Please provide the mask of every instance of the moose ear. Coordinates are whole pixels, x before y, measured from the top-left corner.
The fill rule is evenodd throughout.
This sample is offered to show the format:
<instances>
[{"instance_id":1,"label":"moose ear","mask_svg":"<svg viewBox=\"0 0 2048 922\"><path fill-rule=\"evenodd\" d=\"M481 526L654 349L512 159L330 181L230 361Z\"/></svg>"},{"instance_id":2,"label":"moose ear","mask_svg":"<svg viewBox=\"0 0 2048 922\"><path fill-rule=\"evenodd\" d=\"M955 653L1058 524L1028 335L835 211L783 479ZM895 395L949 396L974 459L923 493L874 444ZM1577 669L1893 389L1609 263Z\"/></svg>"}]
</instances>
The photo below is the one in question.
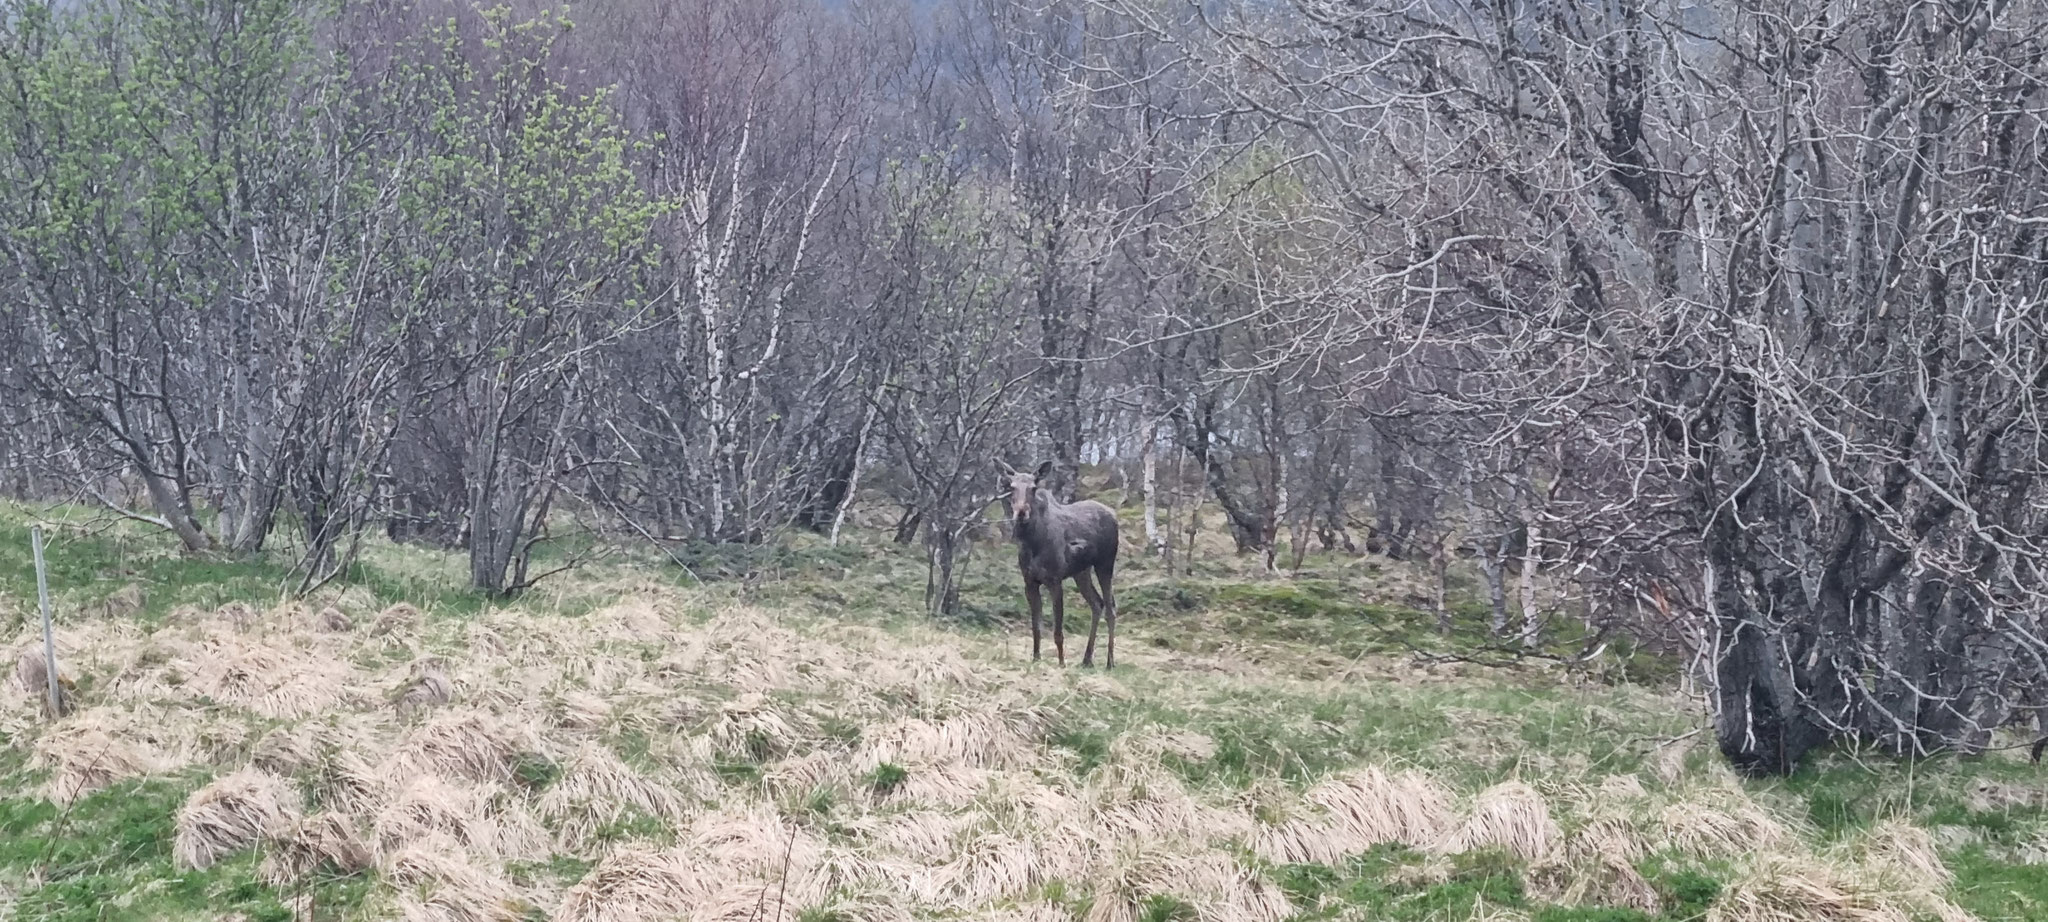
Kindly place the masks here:
<instances>
[{"instance_id":1,"label":"moose ear","mask_svg":"<svg viewBox=\"0 0 2048 922\"><path fill-rule=\"evenodd\" d=\"M1053 470L1053 462L1049 460L1041 464L1036 471L1033 479L1042 481L1048 478L1051 474Z\"/></svg>"}]
</instances>

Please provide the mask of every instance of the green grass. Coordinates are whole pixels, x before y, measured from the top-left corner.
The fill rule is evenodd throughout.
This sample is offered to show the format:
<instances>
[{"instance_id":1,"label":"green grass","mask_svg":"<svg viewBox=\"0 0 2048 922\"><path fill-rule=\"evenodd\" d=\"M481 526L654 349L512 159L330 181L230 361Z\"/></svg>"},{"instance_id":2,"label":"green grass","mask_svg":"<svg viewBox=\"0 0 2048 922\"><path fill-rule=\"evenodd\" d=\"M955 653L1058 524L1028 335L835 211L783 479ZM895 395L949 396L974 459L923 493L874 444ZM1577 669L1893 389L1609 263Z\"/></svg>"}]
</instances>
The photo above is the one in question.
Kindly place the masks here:
<instances>
[{"instance_id":1,"label":"green grass","mask_svg":"<svg viewBox=\"0 0 2048 922\"><path fill-rule=\"evenodd\" d=\"M899 789L908 778L908 771L901 766L891 763L885 762L878 765L869 773L867 784L871 791L877 795L885 797Z\"/></svg>"},{"instance_id":2,"label":"green grass","mask_svg":"<svg viewBox=\"0 0 2048 922\"><path fill-rule=\"evenodd\" d=\"M1399 922L1437 922L1483 916L1489 908L1525 912L1533 922L1696 922L1721 891L1718 882L1697 872L1662 870L1654 878L1665 909L1655 916L1634 909L1619 907L1558 905L1530 895L1526 885L1528 869L1522 861L1493 849L1453 857L1448 868L1429 869L1427 857L1401 846L1382 846L1340 865L1296 864L1272 869L1275 880L1302 911L1294 917L1297 922L1359 918Z\"/></svg>"},{"instance_id":3,"label":"green grass","mask_svg":"<svg viewBox=\"0 0 2048 922\"><path fill-rule=\"evenodd\" d=\"M1135 558L1120 575L1122 641L1198 658L1255 658L1258 672L1299 682L1190 679L1188 674L1125 664L1111 675L1127 696L1060 693L1036 702L1052 714L1046 740L1084 781L1117 756L1119 744L1150 730L1195 730L1215 742L1212 757L1163 756L1164 766L1212 801L1272 782L1299 788L1359 763L1422 768L1464 794L1512 777L1596 781L1628 772L1657 787L1645 758L1653 743L1694 729L1698 720L1652 690L1671 678L1671 662L1618 644L1604 667L1563 682L1556 670L1463 668L1456 676L1395 675L1417 650L1507 662L1485 637L1486 608L1467 597L1454 606L1453 633L1439 636L1435 617L1393 597L1372 567L1311 554L1312 575L1294 579L1249 574L1242 561L1215 554L1191 576L1163 574L1153 562ZM204 776L195 772L118 785L62 810L36 796L22 745L0 737L0 801L0 892L16 893L11 919L285 919L289 900L256 877L257 855L244 853L203 872L178 871L169 859L171 820ZM1785 780L1748 783L1754 797L1811 827L1817 848L1849 842L1880 820L1900 816L1935 831L1957 879L1950 896L1985 921L2048 918L2048 866L2029 863L2048 840L2048 792L2023 802L1986 802L1984 784L2043 791L2036 769L2008 758L1898 760L1831 752ZM1551 906L1530 894L1527 867L1499 852L1440 859L1386 847L1335 866L1300 865L1269 869L1303 911L1300 919L1454 920L1499 908L1542 922L1641 922L1653 918L1624 908ZM922 551L861 539L833 547L809 535L773 544L744 547L690 546L677 551L704 581L701 617L723 602L738 601L886 628L921 625ZM273 604L291 581L282 552L245 559L187 555L149 528L55 510L49 563L63 621L132 582L147 593L138 620L154 621L178 605ZM336 587L381 605L408 600L438 619L461 618L496 604L466 591L460 554L377 543ZM1021 601L1009 553L981 547L963 571L966 618L943 627L967 644L1019 648ZM1661 855L1640 865L1665 906L1654 922L1700 922L1734 873ZM654 573L687 584L681 569L609 550L581 535L548 548L549 559L603 557L581 587L536 617L576 617L610 597L603 573ZM17 611L32 611L33 571L25 538L30 511L0 505L0 534L20 532L22 540L0 540L0 569ZM378 882L362 874L313 884L323 918L365 918ZM709 766L727 785L759 786L767 763L786 754L760 736ZM630 813L601 832L604 842L673 842L675 829L656 817ZM564 856L508 869L517 880L566 884L589 870L590 858ZM627 728L604 738L628 764L651 771L665 766L649 734ZM824 788L787 798L786 808L830 829L839 794ZM514 780L530 794L558 781L562 767L535 755L517 763ZM819 720L825 740L850 748L862 739L861 724L826 713ZM905 784L907 769L885 763L862 781L883 796ZM1189 904L1165 896L1144 903L1141 919L1191 918ZM1575 652L1585 638L1564 624L1545 646L1549 653ZM1085 912L1088 896L1049 882L1046 899ZM838 917L828 905L805 913L818 920ZM650 646L623 653L653 659L663 652ZM94 675L79 677L89 704ZM1348 673L1360 661L1381 670Z\"/></svg>"},{"instance_id":4,"label":"green grass","mask_svg":"<svg viewBox=\"0 0 2048 922\"><path fill-rule=\"evenodd\" d=\"M678 832L674 825L668 821L630 806L623 809L618 818L599 827L594 837L599 842L607 846L631 842L641 842L659 845L670 845L676 841Z\"/></svg>"},{"instance_id":5,"label":"green grass","mask_svg":"<svg viewBox=\"0 0 2048 922\"><path fill-rule=\"evenodd\" d=\"M1484 850L1455 857L1450 867L1439 874L1423 873L1424 855L1399 846L1381 846L1340 866L1290 865L1275 870L1280 886L1298 906L1309 907L1295 917L1301 921L1362 917L1398 922L1470 918L1490 907L1524 910L1532 905L1525 892L1525 869L1518 860L1498 851Z\"/></svg>"},{"instance_id":6,"label":"green grass","mask_svg":"<svg viewBox=\"0 0 2048 922\"><path fill-rule=\"evenodd\" d=\"M2048 917L2048 865L2015 862L2008 857L1994 856L1988 848L1978 846L1947 855L1947 864L1957 877L1950 890L1956 903L1984 922L2030 922Z\"/></svg>"},{"instance_id":7,"label":"green grass","mask_svg":"<svg viewBox=\"0 0 2048 922\"><path fill-rule=\"evenodd\" d=\"M67 809L36 797L0 798L0 876L13 887L34 880L36 884L22 888L9 919L57 922L151 922L155 920L212 919L234 914L265 922L285 922L293 917L286 900L312 901L333 918L349 918L366 900L372 882L364 876L319 879L295 895L280 893L257 877L258 858L252 851L236 855L201 872L175 868L171 853L176 811L206 779L197 773L118 784L85 797Z\"/></svg>"}]
</instances>

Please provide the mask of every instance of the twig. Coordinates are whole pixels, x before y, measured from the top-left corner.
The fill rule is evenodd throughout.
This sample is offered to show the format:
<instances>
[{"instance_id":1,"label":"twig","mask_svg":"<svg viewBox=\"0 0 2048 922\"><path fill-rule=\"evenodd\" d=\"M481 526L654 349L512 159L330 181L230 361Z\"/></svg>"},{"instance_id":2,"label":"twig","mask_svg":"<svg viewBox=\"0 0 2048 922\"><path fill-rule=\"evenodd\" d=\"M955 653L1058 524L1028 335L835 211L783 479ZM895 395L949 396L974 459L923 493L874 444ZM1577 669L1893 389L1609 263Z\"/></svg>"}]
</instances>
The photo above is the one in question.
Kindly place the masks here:
<instances>
[{"instance_id":1,"label":"twig","mask_svg":"<svg viewBox=\"0 0 2048 922\"><path fill-rule=\"evenodd\" d=\"M1706 727L1699 727L1691 731L1663 740L1650 748L1653 752L1659 749L1684 741L1705 731ZM1624 742L1631 744L1650 741L1658 738L1653 736L1633 737Z\"/></svg>"},{"instance_id":2,"label":"twig","mask_svg":"<svg viewBox=\"0 0 2048 922\"><path fill-rule=\"evenodd\" d=\"M792 827L788 832L778 886L777 905L775 918L779 920L784 915L784 900L787 888L789 870L796 832Z\"/></svg>"}]
</instances>

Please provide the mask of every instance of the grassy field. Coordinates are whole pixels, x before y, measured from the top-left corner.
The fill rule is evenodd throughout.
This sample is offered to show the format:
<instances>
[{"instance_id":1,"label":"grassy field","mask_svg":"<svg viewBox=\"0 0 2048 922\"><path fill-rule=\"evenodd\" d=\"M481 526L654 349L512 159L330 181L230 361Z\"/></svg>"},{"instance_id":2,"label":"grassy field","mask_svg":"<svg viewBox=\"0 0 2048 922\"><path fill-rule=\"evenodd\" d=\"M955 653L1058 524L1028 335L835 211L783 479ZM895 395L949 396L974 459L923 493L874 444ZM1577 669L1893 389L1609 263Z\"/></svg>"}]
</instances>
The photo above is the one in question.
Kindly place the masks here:
<instances>
[{"instance_id":1,"label":"grassy field","mask_svg":"<svg viewBox=\"0 0 2048 922\"><path fill-rule=\"evenodd\" d=\"M0 507L0 612L14 652L37 650L26 526L37 515L50 526L60 648L77 710L51 722L19 674L0 679L0 920L312 919L596 920L1537 920L1541 922L2048 919L2048 780L2019 753L1906 763L1835 752L1789 780L1742 783L1726 772L1700 733L1701 707L1670 685L1671 664L1635 655L1569 673L1540 663L1481 667L1417 654L1476 645L1481 612L1467 605L1448 641L1413 607L1413 576L1386 562L1313 557L1299 578L1263 578L1216 552L1191 575L1172 577L1135 560L1123 569L1124 622L1114 673L1031 662L1007 550L984 550L971 566L963 621L937 625L921 617L919 555L865 539L686 555L702 585L665 564L615 553L502 607L464 593L459 557L380 545L352 579L303 602L283 601L278 563L190 559L148 531L56 511Z\"/></svg>"}]
</instances>

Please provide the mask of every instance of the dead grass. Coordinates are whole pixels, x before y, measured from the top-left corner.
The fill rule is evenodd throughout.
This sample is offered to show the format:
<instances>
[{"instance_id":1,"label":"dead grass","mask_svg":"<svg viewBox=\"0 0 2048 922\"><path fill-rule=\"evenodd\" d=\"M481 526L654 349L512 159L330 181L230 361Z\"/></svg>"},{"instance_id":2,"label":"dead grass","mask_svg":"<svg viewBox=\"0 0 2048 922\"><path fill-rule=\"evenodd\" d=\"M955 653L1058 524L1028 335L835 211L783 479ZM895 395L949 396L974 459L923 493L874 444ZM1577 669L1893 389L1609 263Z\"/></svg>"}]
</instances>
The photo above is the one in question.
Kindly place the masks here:
<instances>
[{"instance_id":1,"label":"dead grass","mask_svg":"<svg viewBox=\"0 0 2048 922\"><path fill-rule=\"evenodd\" d=\"M315 625L319 630L332 633L350 633L355 625L349 615L339 608L334 606L326 606L321 609L315 617Z\"/></svg>"},{"instance_id":2,"label":"dead grass","mask_svg":"<svg viewBox=\"0 0 2048 922\"><path fill-rule=\"evenodd\" d=\"M28 645L20 648L15 658L14 680L20 690L37 701L40 709L47 716L63 717L72 713L76 710L75 682L63 672L61 661L59 663L56 708L52 715L49 694L49 664L40 645Z\"/></svg>"},{"instance_id":3,"label":"dead grass","mask_svg":"<svg viewBox=\"0 0 2048 922\"><path fill-rule=\"evenodd\" d=\"M1497 847L1525 861L1539 862L1548 857L1561 835L1543 797L1527 785L1516 780L1490 787L1477 797L1468 816L1437 845L1440 850L1455 853L1490 847Z\"/></svg>"},{"instance_id":4,"label":"dead grass","mask_svg":"<svg viewBox=\"0 0 2048 922\"><path fill-rule=\"evenodd\" d=\"M403 889L398 900L401 917L412 922L515 922L525 915L527 906L513 886L494 870L470 861L457 842L427 839L387 856L381 866L383 874Z\"/></svg>"},{"instance_id":5,"label":"dead grass","mask_svg":"<svg viewBox=\"0 0 2048 922\"><path fill-rule=\"evenodd\" d=\"M244 769L221 778L194 792L177 814L173 858L182 868L205 869L226 856L280 833L297 820L296 795L283 781L258 769Z\"/></svg>"},{"instance_id":6,"label":"dead grass","mask_svg":"<svg viewBox=\"0 0 2048 922\"><path fill-rule=\"evenodd\" d=\"M1923 887L1938 888L1953 882L1954 875L1942 860L1933 838L1926 830L1899 819L1888 819L1875 825L1857 841L1853 851L1866 866L1895 873L1902 881L1919 881Z\"/></svg>"},{"instance_id":7,"label":"dead grass","mask_svg":"<svg viewBox=\"0 0 2048 922\"><path fill-rule=\"evenodd\" d=\"M815 727L807 717L776 705L760 692L749 692L722 706L710 732L711 738L726 755L735 758L764 761L780 757L815 735Z\"/></svg>"},{"instance_id":8,"label":"dead grass","mask_svg":"<svg viewBox=\"0 0 2048 922\"><path fill-rule=\"evenodd\" d=\"M566 922L935 918L1044 922L1071 917L1047 895L1060 889L1095 922L1137 922L1170 897L1204 920L1277 921L1296 912L1275 882L1277 864L1333 866L1389 842L1424 853L1406 883L1442 883L1470 850L1501 850L1527 865L1531 894L1548 901L1659 910L1657 892L1635 866L1656 849L1739 868L1714 922L1890 922L1916 916L1963 922L1940 892L1952 878L1924 830L1890 822L1837 849L1817 849L1805 825L1726 778L1650 756L1642 775L1587 777L1560 758L1536 788L1445 765L1427 743L1321 765L1305 780L1257 768L1248 789L1197 770L1228 758L1202 722L1219 691L1249 701L1276 689L1273 721L1338 736L1343 722L1280 709L1346 688L1128 644L1133 670L1103 677L990 658L932 627L815 626L739 605L697 624L669 589L565 619L500 609L467 621L428 621L412 606L392 606L358 630L335 601L226 629L234 613L144 629L95 628L65 638L97 683L85 712L42 727L26 695L10 696L0 720L28 740L48 798L64 803L122 780L209 760L225 772L179 811L175 847L180 864L198 868L259 844L263 877L280 885L373 868L386 906L405 919L482 922L530 917L538 906ZM1513 715L1452 703L1429 713L1460 712L1511 740ZM597 862L577 880L516 870L563 857ZM1064 736L1077 712L1100 744L1085 756Z\"/></svg>"},{"instance_id":9,"label":"dead grass","mask_svg":"<svg viewBox=\"0 0 2048 922\"><path fill-rule=\"evenodd\" d=\"M678 826L686 819L690 798L672 787L642 775L600 744L587 743L575 752L560 776L538 799L537 813L556 828L560 843L572 850L590 845L602 829L634 813Z\"/></svg>"},{"instance_id":10,"label":"dead grass","mask_svg":"<svg viewBox=\"0 0 2048 922\"><path fill-rule=\"evenodd\" d=\"M1128 845L1107 855L1091 880L1095 896L1085 922L1137 922L1151 896L1174 897L1192 906L1202 922L1276 922L1293 914L1294 909L1282 891L1270 881L1243 868L1227 854L1213 851L1186 853L1142 845Z\"/></svg>"},{"instance_id":11,"label":"dead grass","mask_svg":"<svg viewBox=\"0 0 2048 922\"><path fill-rule=\"evenodd\" d=\"M50 772L44 787L44 796L54 803L65 804L124 779L140 776L167 767L166 758L126 733L108 708L94 708L60 721L35 739L31 754L30 766Z\"/></svg>"},{"instance_id":12,"label":"dead grass","mask_svg":"<svg viewBox=\"0 0 2048 922\"><path fill-rule=\"evenodd\" d=\"M1154 841L1169 840L1203 842L1243 836L1250 831L1250 822L1238 812L1214 807L1195 799L1178 777L1154 765L1114 765L1101 770L1083 793L1088 821L1101 836L1132 841Z\"/></svg>"},{"instance_id":13,"label":"dead grass","mask_svg":"<svg viewBox=\"0 0 2048 922\"><path fill-rule=\"evenodd\" d=\"M552 917L563 922L643 922L684 917L694 905L705 898L711 888L700 878L695 861L679 851L656 851L622 849L614 851L578 883L568 890Z\"/></svg>"},{"instance_id":14,"label":"dead grass","mask_svg":"<svg viewBox=\"0 0 2048 922\"><path fill-rule=\"evenodd\" d=\"M1680 852L1701 860L1728 859L1759 852L1774 852L1784 848L1793 837L1786 825L1738 789L1715 786L1684 790L1678 799L1663 808L1659 817L1667 842Z\"/></svg>"},{"instance_id":15,"label":"dead grass","mask_svg":"<svg viewBox=\"0 0 2048 922\"><path fill-rule=\"evenodd\" d=\"M1745 877L1737 881L1710 910L1707 922L1912 922L1912 915L1904 904L1888 899L1883 891L1860 882L1838 868L1808 859L1780 858L1759 863Z\"/></svg>"},{"instance_id":16,"label":"dead grass","mask_svg":"<svg viewBox=\"0 0 2048 922\"><path fill-rule=\"evenodd\" d=\"M422 620L422 615L419 609L408 603L401 602L384 609L372 622L370 633L376 636L381 636L411 631L419 626Z\"/></svg>"},{"instance_id":17,"label":"dead grass","mask_svg":"<svg viewBox=\"0 0 2048 922\"><path fill-rule=\"evenodd\" d=\"M280 886L296 883L319 871L350 875L369 869L375 863L372 851L349 818L339 813L323 812L286 824L281 829L273 830L262 868L264 879Z\"/></svg>"},{"instance_id":18,"label":"dead grass","mask_svg":"<svg viewBox=\"0 0 2048 922\"><path fill-rule=\"evenodd\" d=\"M180 667L190 676L189 691L275 719L298 719L341 709L357 691L353 688L354 672L347 664L309 650L291 649L219 634L198 647Z\"/></svg>"},{"instance_id":19,"label":"dead grass","mask_svg":"<svg viewBox=\"0 0 2048 922\"><path fill-rule=\"evenodd\" d=\"M383 770L387 778L399 779L424 775L475 781L509 781L521 756L539 749L531 727L506 716L475 709L454 709L440 713L406 735L391 756Z\"/></svg>"},{"instance_id":20,"label":"dead grass","mask_svg":"<svg viewBox=\"0 0 2048 922\"><path fill-rule=\"evenodd\" d=\"M1042 710L1025 702L1012 700L975 708L941 719L910 718L892 722L866 736L855 761L864 771L884 763L911 766L956 765L982 769L1019 767L1036 758L1045 721Z\"/></svg>"},{"instance_id":21,"label":"dead grass","mask_svg":"<svg viewBox=\"0 0 2048 922\"><path fill-rule=\"evenodd\" d=\"M454 699L454 684L449 676L447 664L440 656L423 658L412 665L411 675L394 697L394 708L400 718L408 718L428 710L449 704Z\"/></svg>"}]
</instances>

